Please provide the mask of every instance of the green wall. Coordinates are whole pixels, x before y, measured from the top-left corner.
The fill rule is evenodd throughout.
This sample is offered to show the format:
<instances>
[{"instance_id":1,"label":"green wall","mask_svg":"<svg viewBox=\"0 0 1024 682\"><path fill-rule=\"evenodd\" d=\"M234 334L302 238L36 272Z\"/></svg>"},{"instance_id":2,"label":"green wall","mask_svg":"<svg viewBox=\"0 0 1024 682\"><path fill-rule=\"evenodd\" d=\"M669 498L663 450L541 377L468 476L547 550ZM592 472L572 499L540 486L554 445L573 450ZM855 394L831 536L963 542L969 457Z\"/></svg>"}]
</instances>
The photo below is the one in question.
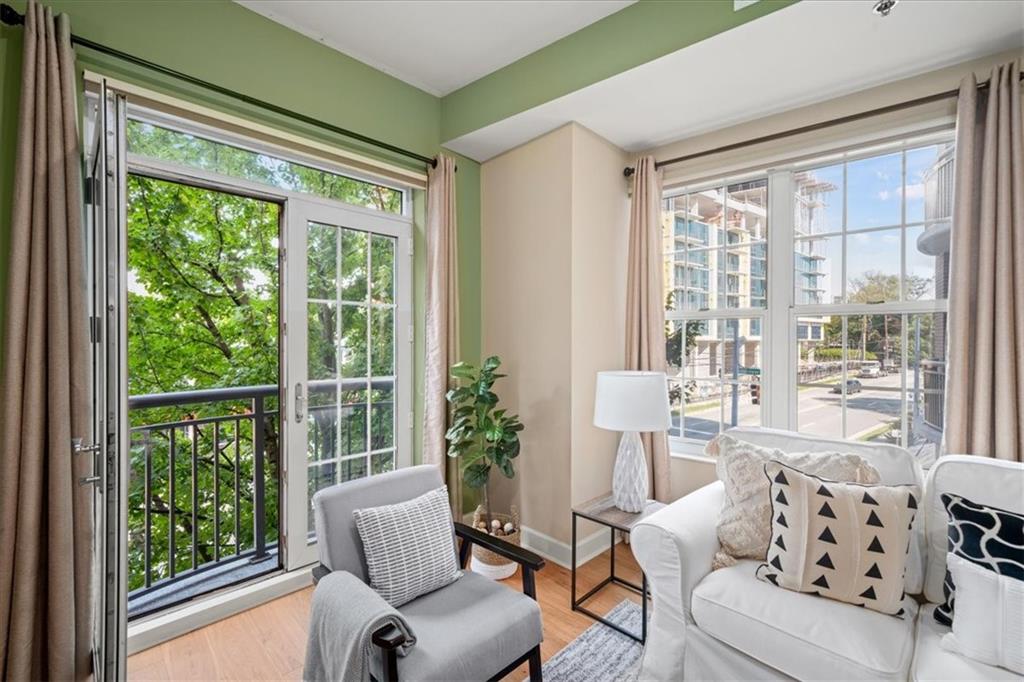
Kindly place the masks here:
<instances>
[{"instance_id":1,"label":"green wall","mask_svg":"<svg viewBox=\"0 0 1024 682\"><path fill-rule=\"evenodd\" d=\"M797 0L765 0L734 13L732 0L642 0L440 99L275 23L228 0L48 0L55 11L69 13L74 33L145 59L428 156L438 153L443 142L639 65L786 6ZM487 350L481 348L480 165L458 156L457 190L460 250L462 346L464 360L477 361ZM86 50L77 50L80 66L411 168L418 167L414 162L230 100ZM0 295L5 288L22 42L21 27L0 27ZM425 268L423 192L415 193L415 298L417 311L423 310ZM422 441L422 371L416 371L416 452ZM423 368L423 316L416 314L416 366ZM24 0L13 0L16 9L24 12Z\"/></svg>"},{"instance_id":2,"label":"green wall","mask_svg":"<svg viewBox=\"0 0 1024 682\"><path fill-rule=\"evenodd\" d=\"M732 0L640 0L635 3L445 96L442 100L442 140L447 141L668 54L792 4L798 0L763 0L734 12Z\"/></svg>"},{"instance_id":3,"label":"green wall","mask_svg":"<svg viewBox=\"0 0 1024 682\"><path fill-rule=\"evenodd\" d=\"M203 2L51 0L55 12L69 13L74 33L125 52L430 157L440 151L440 103L439 99L225 0L208 0ZM86 50L78 49L79 67L93 70L350 149L410 168L420 168L418 163L221 97ZM476 362L480 354L479 165L469 159L458 157L457 187L461 277L462 345L465 358ZM8 245L22 46L22 28L3 26L0 30L0 276L0 293L6 288ZM422 302L425 277L424 192L414 193L415 238L414 282L417 301ZM416 314L416 453L420 452L422 414L423 316ZM13 3L19 11L24 11L24 2Z\"/></svg>"}]
</instances>

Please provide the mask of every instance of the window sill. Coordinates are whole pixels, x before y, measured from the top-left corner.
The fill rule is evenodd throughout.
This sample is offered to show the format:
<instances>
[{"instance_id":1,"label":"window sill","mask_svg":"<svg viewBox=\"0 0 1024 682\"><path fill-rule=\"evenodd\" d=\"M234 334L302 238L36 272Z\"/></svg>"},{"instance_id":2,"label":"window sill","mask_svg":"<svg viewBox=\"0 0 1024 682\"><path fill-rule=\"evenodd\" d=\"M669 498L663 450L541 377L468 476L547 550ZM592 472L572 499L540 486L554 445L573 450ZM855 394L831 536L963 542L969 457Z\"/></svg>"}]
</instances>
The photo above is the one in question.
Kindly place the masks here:
<instances>
[{"instance_id":1,"label":"window sill","mask_svg":"<svg viewBox=\"0 0 1024 682\"><path fill-rule=\"evenodd\" d=\"M670 439L669 448L669 453L671 458L703 463L714 465L717 460L703 453L703 444L680 442L672 442Z\"/></svg>"}]
</instances>

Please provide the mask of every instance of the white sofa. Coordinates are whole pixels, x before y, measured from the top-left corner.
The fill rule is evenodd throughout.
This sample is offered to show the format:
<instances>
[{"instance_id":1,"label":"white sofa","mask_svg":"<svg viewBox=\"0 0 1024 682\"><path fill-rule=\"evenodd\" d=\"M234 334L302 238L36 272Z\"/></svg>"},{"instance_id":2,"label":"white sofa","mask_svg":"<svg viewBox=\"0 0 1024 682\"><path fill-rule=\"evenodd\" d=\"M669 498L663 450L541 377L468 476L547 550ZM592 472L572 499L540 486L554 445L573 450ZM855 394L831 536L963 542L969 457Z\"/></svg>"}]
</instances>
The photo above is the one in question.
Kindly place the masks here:
<instances>
[{"instance_id":1,"label":"white sofa","mask_svg":"<svg viewBox=\"0 0 1024 682\"><path fill-rule=\"evenodd\" d=\"M925 485L925 503L914 524L915 536L908 562L905 591L925 602L919 609L915 600L904 620L847 604L782 589L755 579L756 560L712 572L710 566L718 546L716 524L725 494L720 480L689 494L632 528L632 549L648 579L653 598L653 612L639 676L641 680L783 679L984 680L1020 679L1007 670L988 666L941 649L938 642L949 629L936 623L931 615L936 603L942 602L946 547L946 515L938 496L944 492L954 492L977 502L1024 513L1024 465L968 456L944 456L930 470L926 484L919 466L905 449L890 445L830 440L776 430L740 427L729 432L743 440L789 452L842 451L862 455L878 469L883 484L916 483Z\"/></svg>"}]
</instances>

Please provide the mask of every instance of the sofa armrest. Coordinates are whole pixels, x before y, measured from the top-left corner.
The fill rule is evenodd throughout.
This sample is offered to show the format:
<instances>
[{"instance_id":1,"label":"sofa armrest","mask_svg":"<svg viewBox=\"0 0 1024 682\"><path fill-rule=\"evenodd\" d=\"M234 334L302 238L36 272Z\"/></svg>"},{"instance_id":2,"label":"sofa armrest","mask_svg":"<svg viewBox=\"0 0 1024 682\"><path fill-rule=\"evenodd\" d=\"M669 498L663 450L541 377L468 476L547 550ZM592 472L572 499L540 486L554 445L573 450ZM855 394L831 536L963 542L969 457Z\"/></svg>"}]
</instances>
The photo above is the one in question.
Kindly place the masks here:
<instances>
[{"instance_id":1,"label":"sofa armrest","mask_svg":"<svg viewBox=\"0 0 1024 682\"><path fill-rule=\"evenodd\" d=\"M716 526L724 499L724 486L719 480L680 499L635 525L631 531L631 548L647 578L654 603L652 619L642 665L640 679L683 679L683 663L686 629L694 626L690 609L692 591L710 571L714 556L719 548Z\"/></svg>"}]
</instances>

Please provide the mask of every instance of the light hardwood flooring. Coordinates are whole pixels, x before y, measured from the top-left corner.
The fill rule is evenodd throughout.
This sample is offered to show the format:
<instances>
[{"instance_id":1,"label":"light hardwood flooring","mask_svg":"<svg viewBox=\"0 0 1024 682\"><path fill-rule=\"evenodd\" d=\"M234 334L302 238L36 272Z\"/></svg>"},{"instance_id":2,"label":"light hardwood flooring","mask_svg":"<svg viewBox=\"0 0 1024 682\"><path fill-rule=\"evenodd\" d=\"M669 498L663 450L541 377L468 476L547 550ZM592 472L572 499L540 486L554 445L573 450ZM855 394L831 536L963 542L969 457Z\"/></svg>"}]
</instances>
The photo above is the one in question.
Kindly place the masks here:
<instances>
[{"instance_id":1,"label":"light hardwood flooring","mask_svg":"<svg viewBox=\"0 0 1024 682\"><path fill-rule=\"evenodd\" d=\"M301 676L312 591L310 587L225 619L129 657L128 662L129 679L136 680L300 680ZM543 616L544 638L541 657L546 660L564 647L595 621L570 609L571 574L567 569L549 562L537 576L537 595ZM604 614L625 598L639 602L638 594L616 585L610 585L586 603L593 612ZM578 569L578 594L582 594L608 574L608 551ZM616 574L639 585L640 573L627 544L616 547ZM518 682L528 674L525 665L506 679ZM522 589L519 572L505 582L515 589Z\"/></svg>"}]
</instances>

